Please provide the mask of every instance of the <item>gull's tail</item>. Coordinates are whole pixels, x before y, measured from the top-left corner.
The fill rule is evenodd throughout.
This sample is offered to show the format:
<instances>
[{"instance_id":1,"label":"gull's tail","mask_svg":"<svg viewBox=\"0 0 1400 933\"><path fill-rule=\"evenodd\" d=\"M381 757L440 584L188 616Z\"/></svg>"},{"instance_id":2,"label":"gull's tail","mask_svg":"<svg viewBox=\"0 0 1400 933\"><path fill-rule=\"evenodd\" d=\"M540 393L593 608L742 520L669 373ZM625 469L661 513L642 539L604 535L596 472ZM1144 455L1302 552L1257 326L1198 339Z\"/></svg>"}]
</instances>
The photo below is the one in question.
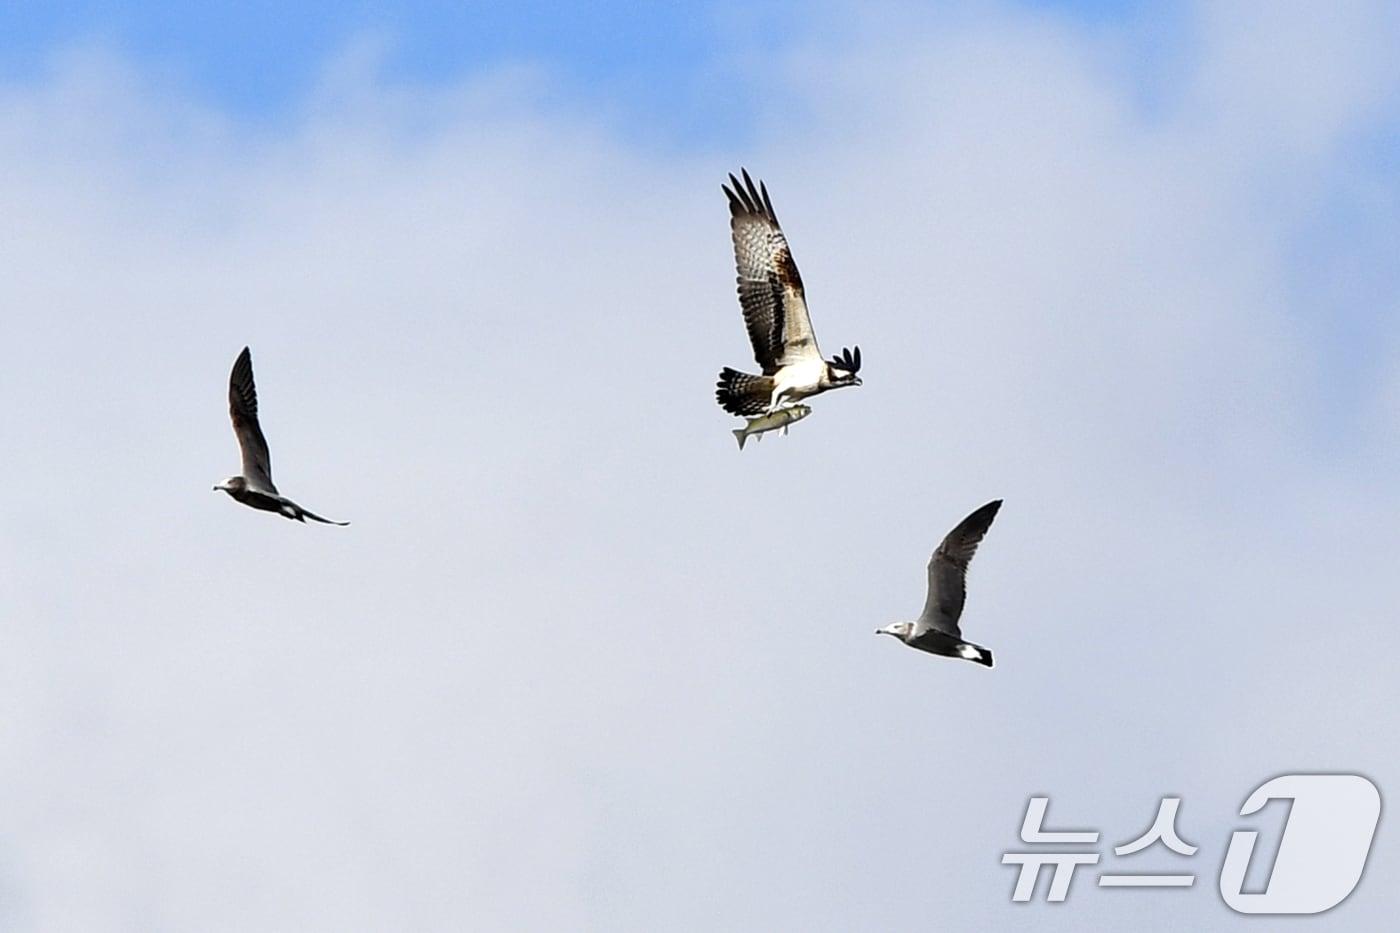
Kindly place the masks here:
<instances>
[{"instance_id":1,"label":"gull's tail","mask_svg":"<svg viewBox=\"0 0 1400 933\"><path fill-rule=\"evenodd\" d=\"M994 665L992 652L987 648L967 642L963 642L957 646L958 657L992 668Z\"/></svg>"}]
</instances>

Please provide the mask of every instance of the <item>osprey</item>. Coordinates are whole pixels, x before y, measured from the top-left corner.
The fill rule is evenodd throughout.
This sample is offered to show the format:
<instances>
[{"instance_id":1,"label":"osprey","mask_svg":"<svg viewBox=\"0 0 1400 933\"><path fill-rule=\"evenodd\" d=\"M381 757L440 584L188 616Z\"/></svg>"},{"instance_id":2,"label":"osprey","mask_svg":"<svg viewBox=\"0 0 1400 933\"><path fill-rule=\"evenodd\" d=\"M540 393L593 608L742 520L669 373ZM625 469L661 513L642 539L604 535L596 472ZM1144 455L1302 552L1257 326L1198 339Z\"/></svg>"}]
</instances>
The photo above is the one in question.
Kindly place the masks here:
<instances>
[{"instance_id":1,"label":"osprey","mask_svg":"<svg viewBox=\"0 0 1400 933\"><path fill-rule=\"evenodd\" d=\"M857 375L861 364L860 349L843 350L841 355L825 361L818 347L805 302L802 281L764 185L756 185L746 170L742 170L742 183L730 173L730 186L723 186L731 213L731 228L737 268L738 293L748 334L761 375L752 375L726 367L720 373L716 395L718 403L730 414L750 417L775 411L782 402L795 402L830 389L862 384Z\"/></svg>"},{"instance_id":2,"label":"osprey","mask_svg":"<svg viewBox=\"0 0 1400 933\"><path fill-rule=\"evenodd\" d=\"M230 416L241 451L243 475L231 477L213 487L215 491L222 490L239 502L257 509L277 512L285 517L303 522L308 518L318 522L344 526L350 523L330 520L315 514L279 494L271 479L269 450L258 421L258 404L252 369L250 349L246 346L236 360L230 375L229 388Z\"/></svg>"},{"instance_id":3,"label":"osprey","mask_svg":"<svg viewBox=\"0 0 1400 933\"><path fill-rule=\"evenodd\" d=\"M918 620L911 622L896 622L875 632L895 636L909 646L934 654L968 660L990 667L994 666L990 649L963 640L959 626L965 599L966 574L969 564L1002 504L1002 500L995 500L974 511L947 535L933 554L928 565L928 590L925 607Z\"/></svg>"}]
</instances>

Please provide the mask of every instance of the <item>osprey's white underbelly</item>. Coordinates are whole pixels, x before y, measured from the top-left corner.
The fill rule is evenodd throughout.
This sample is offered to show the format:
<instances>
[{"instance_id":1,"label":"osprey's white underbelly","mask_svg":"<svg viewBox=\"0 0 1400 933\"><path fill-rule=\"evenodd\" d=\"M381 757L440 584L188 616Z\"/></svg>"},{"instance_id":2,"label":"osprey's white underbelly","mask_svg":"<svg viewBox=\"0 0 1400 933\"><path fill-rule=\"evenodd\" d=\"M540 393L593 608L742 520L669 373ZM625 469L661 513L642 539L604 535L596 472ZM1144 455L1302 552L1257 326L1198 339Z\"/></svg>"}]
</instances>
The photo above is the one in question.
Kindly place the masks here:
<instances>
[{"instance_id":1,"label":"osprey's white underbelly","mask_svg":"<svg viewBox=\"0 0 1400 933\"><path fill-rule=\"evenodd\" d=\"M812 359L790 364L780 369L774 374L775 386L775 398L794 400L809 396L821 391L820 382L825 369L825 363L820 359Z\"/></svg>"}]
</instances>

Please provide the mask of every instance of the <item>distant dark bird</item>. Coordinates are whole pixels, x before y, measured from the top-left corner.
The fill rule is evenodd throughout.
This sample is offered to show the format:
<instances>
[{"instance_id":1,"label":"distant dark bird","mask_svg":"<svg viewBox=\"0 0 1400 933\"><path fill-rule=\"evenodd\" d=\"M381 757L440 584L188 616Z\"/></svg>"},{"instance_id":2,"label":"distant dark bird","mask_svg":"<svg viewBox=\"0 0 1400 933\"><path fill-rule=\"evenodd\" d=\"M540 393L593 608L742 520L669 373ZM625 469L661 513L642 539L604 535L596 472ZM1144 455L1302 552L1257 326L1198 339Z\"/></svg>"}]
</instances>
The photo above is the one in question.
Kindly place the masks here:
<instances>
[{"instance_id":1,"label":"distant dark bird","mask_svg":"<svg viewBox=\"0 0 1400 933\"><path fill-rule=\"evenodd\" d=\"M898 622L876 630L876 634L893 635L912 647L934 654L969 660L992 668L994 659L989 649L963 640L958 622L964 608L966 575L969 564L1002 504L1002 500L995 500L974 511L947 535L933 554L928 565L928 593L922 615L915 622Z\"/></svg>"},{"instance_id":2,"label":"distant dark bird","mask_svg":"<svg viewBox=\"0 0 1400 933\"><path fill-rule=\"evenodd\" d=\"M304 522L308 518L318 522L344 526L350 523L330 520L309 511L279 494L272 480L269 450L258 420L258 404L249 348L245 347L236 360L230 375L229 390L230 415L242 455L242 475L231 477L214 486L213 490L223 490L239 502L257 509L276 512L288 518Z\"/></svg>"},{"instance_id":3,"label":"distant dark bird","mask_svg":"<svg viewBox=\"0 0 1400 933\"><path fill-rule=\"evenodd\" d=\"M859 347L826 361L819 350L805 301L802 281L764 185L756 185L744 169L741 182L730 174L730 186L723 186L731 213L731 229L737 267L738 294L756 361L762 368L762 375L746 374L727 367L720 372L716 395L718 403L730 414L751 417L773 411L783 402L794 402L834 388L861 385Z\"/></svg>"}]
</instances>

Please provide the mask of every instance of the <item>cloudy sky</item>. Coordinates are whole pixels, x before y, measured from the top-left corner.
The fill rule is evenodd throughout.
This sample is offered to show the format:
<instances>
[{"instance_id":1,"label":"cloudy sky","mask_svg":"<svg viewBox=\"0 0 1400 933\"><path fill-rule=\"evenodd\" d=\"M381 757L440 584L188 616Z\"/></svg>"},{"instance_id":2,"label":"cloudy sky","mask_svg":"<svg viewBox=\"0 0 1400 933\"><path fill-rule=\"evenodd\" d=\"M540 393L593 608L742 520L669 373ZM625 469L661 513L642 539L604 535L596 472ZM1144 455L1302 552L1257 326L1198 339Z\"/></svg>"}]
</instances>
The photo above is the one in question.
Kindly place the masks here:
<instances>
[{"instance_id":1,"label":"cloudy sky","mask_svg":"<svg viewBox=\"0 0 1400 933\"><path fill-rule=\"evenodd\" d=\"M1396 554L1400 553L1400 17L1388 3L1004 3L783 5L725 1L659 10L563 5L240 4L238 13L165 4L23 3L0 12L0 423L8 493L0 501L0 921L5 931L1194 929L1241 925L1215 891L1229 832L1278 824L1237 814L1250 790L1282 771L1349 771L1400 789ZM711 387L720 366L751 364L738 312L721 180L742 165L767 181L799 262L824 350L862 346L865 386L824 397L791 436L737 452ZM1102 891L1082 874L1064 905L1011 905L1014 870L1002 865L1032 793L1049 794L1054 823L1104 832L1103 852L1142 833L1164 795L1179 795L1190 861L1156 849L1104 869L1194 871L1191 891ZM919 612L928 550L966 512L998 496L1007 502L973 566L965 632L997 653L994 671L911 652L872 629ZM265 429L282 491L351 528L303 526L239 507L209 487L239 467L226 412L226 372L245 343L254 350ZM1375 929L1395 916L1400 855L1384 818L1366 878L1351 899L1306 929Z\"/></svg>"}]
</instances>

